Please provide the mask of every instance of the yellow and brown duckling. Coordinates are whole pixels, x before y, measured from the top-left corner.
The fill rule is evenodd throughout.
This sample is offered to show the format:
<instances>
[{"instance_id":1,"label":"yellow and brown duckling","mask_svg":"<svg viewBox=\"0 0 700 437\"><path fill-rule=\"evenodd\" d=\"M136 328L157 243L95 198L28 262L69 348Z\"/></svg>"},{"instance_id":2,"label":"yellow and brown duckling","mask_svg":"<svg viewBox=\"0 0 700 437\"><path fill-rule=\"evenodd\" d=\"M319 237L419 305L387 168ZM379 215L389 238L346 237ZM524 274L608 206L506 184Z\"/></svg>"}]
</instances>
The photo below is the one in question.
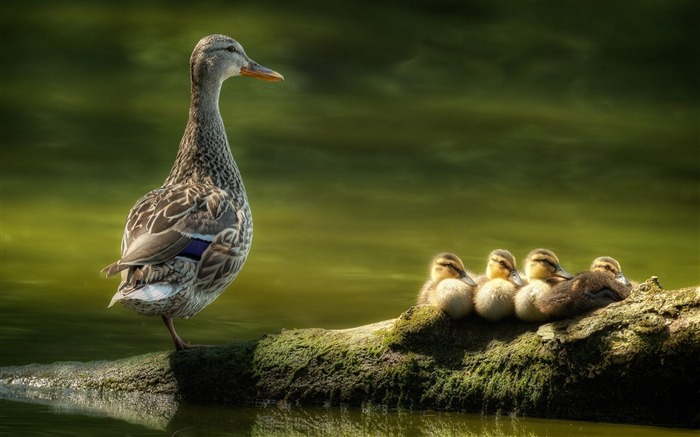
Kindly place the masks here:
<instances>
[{"instance_id":1,"label":"yellow and brown duckling","mask_svg":"<svg viewBox=\"0 0 700 437\"><path fill-rule=\"evenodd\" d=\"M598 257L592 264L589 271L577 275L572 279L558 284L537 299L536 305L548 319L562 319L572 317L594 309L604 307L612 303L627 299L633 286L622 273L620 265L613 257Z\"/></svg>"},{"instance_id":2,"label":"yellow and brown duckling","mask_svg":"<svg viewBox=\"0 0 700 437\"><path fill-rule=\"evenodd\" d=\"M479 316L491 321L497 321L515 314L514 298L518 288L525 285L517 270L515 258L508 250L498 249L490 253L487 265L486 275L477 278L478 288L474 297L474 309Z\"/></svg>"},{"instance_id":3,"label":"yellow and brown duckling","mask_svg":"<svg viewBox=\"0 0 700 437\"><path fill-rule=\"evenodd\" d=\"M521 288L517 293L514 301L515 309L515 313L518 318L525 321L544 321L548 317L537 307L536 302L555 285L573 277L569 272L562 268L557 257L552 251L545 249L535 249L527 255L524 265L524 269L528 284Z\"/></svg>"},{"instance_id":4,"label":"yellow and brown duckling","mask_svg":"<svg viewBox=\"0 0 700 437\"><path fill-rule=\"evenodd\" d=\"M635 286L636 281L630 281L622 272L619 262L614 258L606 256L595 258L589 269L590 272L599 272L607 275L627 287L632 288Z\"/></svg>"},{"instance_id":5,"label":"yellow and brown duckling","mask_svg":"<svg viewBox=\"0 0 700 437\"><path fill-rule=\"evenodd\" d=\"M430 277L420 290L417 301L418 304L427 304L435 306L444 312L452 319L458 319L471 313L473 309L473 292L476 287L476 283L467 273L463 263L458 256L451 253L441 253L433 259L430 269Z\"/></svg>"}]
</instances>

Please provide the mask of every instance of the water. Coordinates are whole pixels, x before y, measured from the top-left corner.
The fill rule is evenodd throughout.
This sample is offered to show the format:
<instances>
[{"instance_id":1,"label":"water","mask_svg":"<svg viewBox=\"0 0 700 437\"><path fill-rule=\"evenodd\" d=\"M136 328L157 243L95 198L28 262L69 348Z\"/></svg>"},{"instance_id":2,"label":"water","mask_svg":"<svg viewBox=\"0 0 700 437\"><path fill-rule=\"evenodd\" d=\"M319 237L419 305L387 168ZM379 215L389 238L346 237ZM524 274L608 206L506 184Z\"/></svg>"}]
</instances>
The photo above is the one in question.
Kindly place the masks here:
<instances>
[{"instance_id":1,"label":"water","mask_svg":"<svg viewBox=\"0 0 700 437\"><path fill-rule=\"evenodd\" d=\"M628 437L689 437L696 434L694 430L664 428L632 425L487 416L472 414L437 412L405 412L380 410L336 408L294 408L287 406L267 406L255 408L235 408L184 406L179 408L175 417L168 422L153 420L149 421L141 420L139 424L125 423L95 412L88 415L63 407L0 401L0 432L38 434L36 425L29 424L27 418L42 422L43 432L50 435L93 435L96 429L101 436L176 436L180 437L203 436L335 436L394 436L405 435L410 436L437 435L502 437L519 436L541 436L574 437L614 435Z\"/></svg>"},{"instance_id":2,"label":"water","mask_svg":"<svg viewBox=\"0 0 700 437\"><path fill-rule=\"evenodd\" d=\"M98 413L86 416L67 408L51 406L0 401L0 432L27 433L36 432L36 425L32 426L21 419L28 414L49 418L43 427L45 434L56 435L84 435L86 426L98 431L101 436L123 435L136 436L177 436L182 437L205 436L340 436L390 436L409 435L510 437L515 436L542 436L575 437L611 435L622 437L689 437L696 434L694 430L631 425L487 416L457 413L423 412L406 412L336 408L293 408L286 406L271 406L252 408L234 408L185 406L178 409L177 415L168 423L153 421L136 424L126 424Z\"/></svg>"},{"instance_id":3,"label":"water","mask_svg":"<svg viewBox=\"0 0 700 437\"><path fill-rule=\"evenodd\" d=\"M118 281L101 277L99 270L116 259L125 215L137 197L162 183L170 167L186 120L188 101L187 59L197 39L215 31L237 37L253 59L284 74L286 81L277 85L234 77L223 86L221 108L236 159L244 175L255 219L255 238L249 261L234 285L212 305L190 320L176 323L186 341L216 343L250 339L285 328L345 328L396 317L413 303L432 255L447 250L459 254L471 270L483 271L487 253L498 247L510 249L520 261L532 247L555 249L567 271L584 270L597 255L616 256L627 276L641 281L656 274L667 289L700 284L700 226L699 69L695 2L441 2L403 7L379 0L369 9L361 2L241 5L213 1L159 5L34 1L2 6L1 174L2 202L0 305L0 365L118 358L172 347L161 321L107 306ZM501 426L505 435L556 435L553 426L600 435L624 434L617 425L486 418L449 414L282 409L221 410L182 407L181 422L163 428L171 434L190 427L187 417L203 414L230 416L244 424L244 434L323 433L323 423L349 427L349 434L365 434L369 422L385 421L384 434L483 432L479 426ZM140 425L55 407L2 401L4 434L85 433L104 428L115 434L164 435ZM233 424L227 423L206 433L222 436Z\"/></svg>"}]
</instances>

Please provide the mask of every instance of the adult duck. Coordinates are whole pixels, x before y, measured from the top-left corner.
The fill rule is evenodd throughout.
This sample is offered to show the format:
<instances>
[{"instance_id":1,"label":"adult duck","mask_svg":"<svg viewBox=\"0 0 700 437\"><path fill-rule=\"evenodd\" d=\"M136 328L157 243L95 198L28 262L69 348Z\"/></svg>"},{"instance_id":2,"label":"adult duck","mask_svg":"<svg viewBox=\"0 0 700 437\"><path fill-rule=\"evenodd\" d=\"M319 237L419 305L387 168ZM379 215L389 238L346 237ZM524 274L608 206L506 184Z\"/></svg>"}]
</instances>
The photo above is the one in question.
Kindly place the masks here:
<instances>
[{"instance_id":1,"label":"adult duck","mask_svg":"<svg viewBox=\"0 0 700 437\"><path fill-rule=\"evenodd\" d=\"M109 277L121 272L121 282L109 306L119 303L140 314L161 316L171 335L177 350L194 347L181 339L173 325L173 318L189 318L213 302L237 276L247 258L253 236L253 223L245 188L239 171L230 149L223 121L219 111L219 96L223 82L231 76L246 76L269 81L282 81L283 76L252 61L237 41L225 35L211 35L201 39L196 45L190 59L191 99L188 122L173 166L163 185L140 198L128 215L121 246L121 258L103 270Z\"/></svg>"}]
</instances>

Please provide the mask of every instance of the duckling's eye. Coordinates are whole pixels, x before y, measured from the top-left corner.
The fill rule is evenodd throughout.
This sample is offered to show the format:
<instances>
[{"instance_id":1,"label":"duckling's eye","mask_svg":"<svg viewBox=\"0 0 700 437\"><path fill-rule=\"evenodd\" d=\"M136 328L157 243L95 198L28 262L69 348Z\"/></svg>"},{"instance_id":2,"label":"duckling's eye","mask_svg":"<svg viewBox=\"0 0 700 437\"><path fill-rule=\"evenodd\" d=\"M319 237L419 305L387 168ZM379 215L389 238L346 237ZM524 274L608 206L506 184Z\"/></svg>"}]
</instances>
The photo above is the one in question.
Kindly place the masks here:
<instances>
[{"instance_id":1,"label":"duckling's eye","mask_svg":"<svg viewBox=\"0 0 700 437\"><path fill-rule=\"evenodd\" d=\"M441 263L440 265L447 268L451 269L459 273L461 271L456 266L451 263Z\"/></svg>"},{"instance_id":2,"label":"duckling's eye","mask_svg":"<svg viewBox=\"0 0 700 437\"><path fill-rule=\"evenodd\" d=\"M536 261L538 261L551 267L556 267L555 264L548 259L540 259Z\"/></svg>"},{"instance_id":3,"label":"duckling's eye","mask_svg":"<svg viewBox=\"0 0 700 437\"><path fill-rule=\"evenodd\" d=\"M237 51L235 47L235 46L232 45L227 47L227 51L232 52L230 53L235 53Z\"/></svg>"}]
</instances>

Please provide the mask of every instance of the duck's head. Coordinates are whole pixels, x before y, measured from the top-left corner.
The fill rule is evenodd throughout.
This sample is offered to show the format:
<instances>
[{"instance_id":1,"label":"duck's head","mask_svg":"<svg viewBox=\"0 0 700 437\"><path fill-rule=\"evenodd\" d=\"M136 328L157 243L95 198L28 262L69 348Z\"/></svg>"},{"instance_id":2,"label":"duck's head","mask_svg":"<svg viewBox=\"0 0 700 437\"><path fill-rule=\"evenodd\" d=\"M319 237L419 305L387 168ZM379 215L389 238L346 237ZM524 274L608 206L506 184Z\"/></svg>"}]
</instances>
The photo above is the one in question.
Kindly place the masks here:
<instances>
[{"instance_id":1,"label":"duck's head","mask_svg":"<svg viewBox=\"0 0 700 437\"><path fill-rule=\"evenodd\" d=\"M462 281L471 286L475 286L476 284L472 278L467 273L463 263L459 257L451 253L441 253L434 258L432 262L430 274L432 281L436 284L445 279L457 279Z\"/></svg>"},{"instance_id":2,"label":"duck's head","mask_svg":"<svg viewBox=\"0 0 700 437\"><path fill-rule=\"evenodd\" d=\"M518 286L523 286L524 283L517 270L515 257L508 250L498 249L491 252L488 260L486 273L488 278L491 279L499 278L511 281L513 283Z\"/></svg>"},{"instance_id":3,"label":"duck's head","mask_svg":"<svg viewBox=\"0 0 700 437\"><path fill-rule=\"evenodd\" d=\"M599 257L594 260L590 267L590 271L602 273L616 280L626 286L633 286L623 274L619 263L615 258L605 256L603 257Z\"/></svg>"},{"instance_id":4,"label":"duck's head","mask_svg":"<svg viewBox=\"0 0 700 437\"><path fill-rule=\"evenodd\" d=\"M528 254L525 261L525 273L528 281L535 280L540 280L545 281L552 278L570 279L574 276L560 266L558 258L552 251L545 249L535 249Z\"/></svg>"},{"instance_id":5,"label":"duck's head","mask_svg":"<svg viewBox=\"0 0 700 437\"><path fill-rule=\"evenodd\" d=\"M210 35L201 39L196 45L190 58L191 78L193 83L200 83L204 80L212 80L220 83L231 76L246 76L268 81L283 81L283 76L276 72L260 65L248 57L243 48L236 40L224 35Z\"/></svg>"}]
</instances>

